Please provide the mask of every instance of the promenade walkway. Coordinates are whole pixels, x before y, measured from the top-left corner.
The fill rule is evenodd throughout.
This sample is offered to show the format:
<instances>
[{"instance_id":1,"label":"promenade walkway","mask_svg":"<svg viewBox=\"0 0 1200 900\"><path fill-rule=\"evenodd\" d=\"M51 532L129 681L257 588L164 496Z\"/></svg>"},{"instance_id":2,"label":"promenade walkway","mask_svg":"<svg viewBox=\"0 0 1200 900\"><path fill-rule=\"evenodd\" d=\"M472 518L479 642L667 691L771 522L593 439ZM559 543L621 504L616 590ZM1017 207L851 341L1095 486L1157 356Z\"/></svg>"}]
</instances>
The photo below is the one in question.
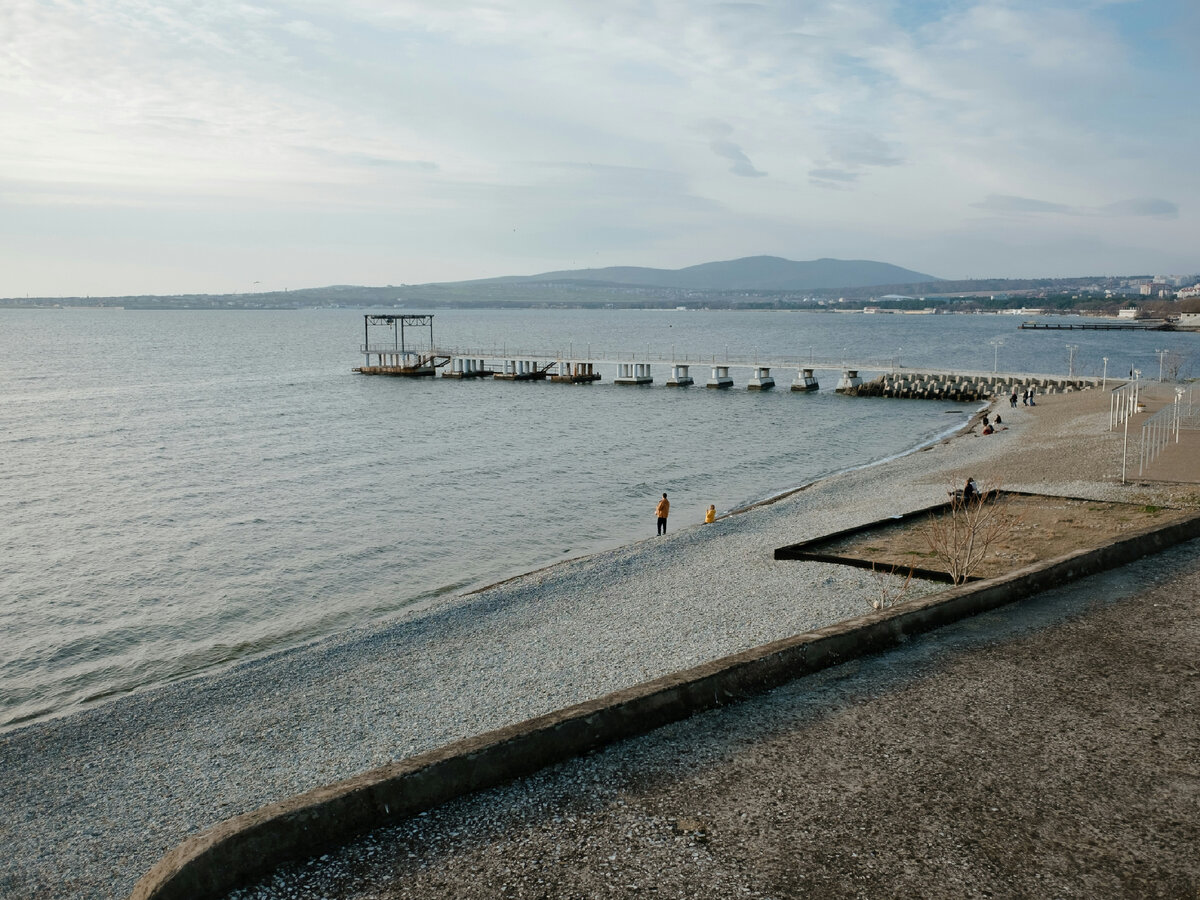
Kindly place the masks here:
<instances>
[{"instance_id":1,"label":"promenade walkway","mask_svg":"<svg viewBox=\"0 0 1200 900\"><path fill-rule=\"evenodd\" d=\"M923 637L899 651L803 679L762 698L704 715L383 832L246 897L331 896L346 898L541 898L924 897L1195 898L1200 885L1200 769L1195 736L1200 733L1200 605L1200 541Z\"/></svg>"}]
</instances>

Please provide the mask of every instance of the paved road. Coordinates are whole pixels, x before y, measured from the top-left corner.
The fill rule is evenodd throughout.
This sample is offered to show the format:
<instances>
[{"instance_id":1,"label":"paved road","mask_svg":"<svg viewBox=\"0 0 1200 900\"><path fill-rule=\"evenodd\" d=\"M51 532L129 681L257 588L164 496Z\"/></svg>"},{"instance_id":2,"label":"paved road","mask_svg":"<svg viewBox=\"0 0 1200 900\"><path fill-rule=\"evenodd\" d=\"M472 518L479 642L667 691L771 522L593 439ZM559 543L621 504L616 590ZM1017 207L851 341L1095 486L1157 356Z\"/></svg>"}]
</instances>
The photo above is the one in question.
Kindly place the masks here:
<instances>
[{"instance_id":1,"label":"paved road","mask_svg":"<svg viewBox=\"0 0 1200 900\"><path fill-rule=\"evenodd\" d=\"M762 698L700 716L476 798L460 801L273 880L241 897L319 896L345 898L889 897L1200 898L1200 540L1171 551L915 640L898 651L803 679Z\"/></svg>"}]
</instances>

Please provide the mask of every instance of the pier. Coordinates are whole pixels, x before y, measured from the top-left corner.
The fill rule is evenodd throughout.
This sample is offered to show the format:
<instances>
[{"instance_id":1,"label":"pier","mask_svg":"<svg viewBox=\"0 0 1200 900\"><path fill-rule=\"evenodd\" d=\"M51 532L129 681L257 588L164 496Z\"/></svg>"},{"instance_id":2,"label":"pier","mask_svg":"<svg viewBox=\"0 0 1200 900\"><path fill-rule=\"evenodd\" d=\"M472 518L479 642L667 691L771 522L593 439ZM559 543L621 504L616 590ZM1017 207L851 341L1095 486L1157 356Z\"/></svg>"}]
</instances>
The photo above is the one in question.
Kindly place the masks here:
<instances>
[{"instance_id":1,"label":"pier","mask_svg":"<svg viewBox=\"0 0 1200 900\"><path fill-rule=\"evenodd\" d=\"M813 354L765 358L733 354L697 354L672 348L668 351L594 349L589 343L578 353L572 343L565 349L438 347L433 340L432 315L364 315L366 338L360 349L366 364L353 370L359 374L416 377L440 377L452 379L487 378L504 381L545 381L574 384L591 384L603 379L598 367L615 369L615 385L642 387L655 385L660 377L667 387L680 388L694 386L702 375L706 389L733 389L737 372L746 391L775 390L777 373L788 372L790 391L804 393L821 390L817 372L836 373L836 392L849 395L921 399L941 399L968 402L1030 390L1046 394L1097 387L1100 378L940 370L935 368L905 369L898 356L872 358L820 357ZM416 346L407 335L413 329L428 329L428 345ZM870 373L870 381L860 373Z\"/></svg>"}]
</instances>

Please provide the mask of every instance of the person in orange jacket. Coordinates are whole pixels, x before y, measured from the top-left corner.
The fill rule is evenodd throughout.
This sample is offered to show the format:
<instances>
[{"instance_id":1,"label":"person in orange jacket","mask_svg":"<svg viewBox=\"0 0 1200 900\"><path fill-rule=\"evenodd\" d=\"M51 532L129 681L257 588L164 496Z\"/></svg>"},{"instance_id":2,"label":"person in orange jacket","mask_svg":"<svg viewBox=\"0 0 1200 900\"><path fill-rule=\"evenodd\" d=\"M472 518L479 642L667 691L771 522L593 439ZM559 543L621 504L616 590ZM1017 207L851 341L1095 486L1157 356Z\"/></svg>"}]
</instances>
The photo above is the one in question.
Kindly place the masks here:
<instances>
[{"instance_id":1,"label":"person in orange jacket","mask_svg":"<svg viewBox=\"0 0 1200 900\"><path fill-rule=\"evenodd\" d=\"M656 508L657 524L657 534L662 535L666 533L666 526L670 505L665 492L664 492L661 499L658 503Z\"/></svg>"},{"instance_id":2,"label":"person in orange jacket","mask_svg":"<svg viewBox=\"0 0 1200 900\"><path fill-rule=\"evenodd\" d=\"M714 522L716 516L715 505L710 505L706 511L704 522L707 524Z\"/></svg>"}]
</instances>

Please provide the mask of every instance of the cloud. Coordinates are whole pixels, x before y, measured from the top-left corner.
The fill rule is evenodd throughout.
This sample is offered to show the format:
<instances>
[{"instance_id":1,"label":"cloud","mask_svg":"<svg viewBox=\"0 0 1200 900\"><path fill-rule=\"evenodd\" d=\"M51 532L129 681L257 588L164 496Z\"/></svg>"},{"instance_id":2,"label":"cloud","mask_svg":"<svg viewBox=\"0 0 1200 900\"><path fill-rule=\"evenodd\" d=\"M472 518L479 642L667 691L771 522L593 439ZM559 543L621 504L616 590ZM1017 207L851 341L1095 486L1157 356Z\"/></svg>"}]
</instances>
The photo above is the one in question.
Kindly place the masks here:
<instances>
[{"instance_id":1,"label":"cloud","mask_svg":"<svg viewBox=\"0 0 1200 900\"><path fill-rule=\"evenodd\" d=\"M1075 206L1016 196L991 194L980 202L969 204L974 208L1000 213L1035 214L1049 214L1084 217L1144 217L1177 218L1179 213L1178 204L1158 198L1137 198L1120 201L1097 207L1087 206Z\"/></svg>"},{"instance_id":2,"label":"cloud","mask_svg":"<svg viewBox=\"0 0 1200 900\"><path fill-rule=\"evenodd\" d=\"M728 170L734 174L745 177L764 177L768 173L756 169L750 160L738 145L732 142L724 140L711 141L710 146L714 153L732 161L733 165Z\"/></svg>"},{"instance_id":3,"label":"cloud","mask_svg":"<svg viewBox=\"0 0 1200 900\"><path fill-rule=\"evenodd\" d=\"M1200 89L1196 66L1162 33L1189 34L1178 0L1144 0L1125 9L1106 0L920 0L805 0L801 3L643 0L567 3L545 0L349 0L336 4L232 0L10 0L0 20L0 170L4 195L20 198L24 215L70 207L162 209L257 208L286 220L302 207L338 221L347 239L368 246L382 218L399 234L428 240L404 265L430 266L430 248L450 247L478 272L482 249L459 235L506 236L495 248L555 269L554 254L633 254L614 263L661 265L664 246L731 256L783 249L799 227L811 227L820 254L890 257L922 245L935 228L1005 230L1015 217L1047 243L1079 235L1098 247L1124 243L1192 259L1200 194L1191 151L1200 138L1200 119L1177 114ZM0 248L0 268L34 292L47 275ZM532 208L548 227L496 228ZM961 263L927 257L916 268L953 274ZM627 223L644 220L653 238L639 242ZM993 273L1009 265L999 244ZM430 281L455 275L426 270Z\"/></svg>"},{"instance_id":4,"label":"cloud","mask_svg":"<svg viewBox=\"0 0 1200 900\"><path fill-rule=\"evenodd\" d=\"M996 212L1031 213L1053 213L1069 215L1078 215L1077 209L1066 205L1016 196L991 194L982 201L970 205L975 208Z\"/></svg>"},{"instance_id":5,"label":"cloud","mask_svg":"<svg viewBox=\"0 0 1200 900\"><path fill-rule=\"evenodd\" d=\"M434 172L439 170L439 165L434 161L415 159L402 159L386 156L354 151L337 152L318 147L301 147L300 151L325 164L345 166L353 168L388 168L421 172Z\"/></svg>"},{"instance_id":6,"label":"cloud","mask_svg":"<svg viewBox=\"0 0 1200 900\"><path fill-rule=\"evenodd\" d=\"M810 183L819 187L836 190L847 190L859 179L859 173L833 168L813 168L808 171Z\"/></svg>"},{"instance_id":7,"label":"cloud","mask_svg":"<svg viewBox=\"0 0 1200 900\"><path fill-rule=\"evenodd\" d=\"M292 20L281 26L284 31L296 37L307 40L327 43L333 41L334 37L330 32L306 20Z\"/></svg>"},{"instance_id":8,"label":"cloud","mask_svg":"<svg viewBox=\"0 0 1200 900\"><path fill-rule=\"evenodd\" d=\"M903 158L892 143L874 134L865 131L840 136L831 144L830 153L841 164L855 166L897 166L904 162Z\"/></svg>"},{"instance_id":9,"label":"cloud","mask_svg":"<svg viewBox=\"0 0 1200 900\"><path fill-rule=\"evenodd\" d=\"M1177 218L1179 213L1178 205L1166 200L1155 198L1136 198L1113 203L1100 208L1100 212L1107 215L1120 216L1149 216L1156 217Z\"/></svg>"}]
</instances>

